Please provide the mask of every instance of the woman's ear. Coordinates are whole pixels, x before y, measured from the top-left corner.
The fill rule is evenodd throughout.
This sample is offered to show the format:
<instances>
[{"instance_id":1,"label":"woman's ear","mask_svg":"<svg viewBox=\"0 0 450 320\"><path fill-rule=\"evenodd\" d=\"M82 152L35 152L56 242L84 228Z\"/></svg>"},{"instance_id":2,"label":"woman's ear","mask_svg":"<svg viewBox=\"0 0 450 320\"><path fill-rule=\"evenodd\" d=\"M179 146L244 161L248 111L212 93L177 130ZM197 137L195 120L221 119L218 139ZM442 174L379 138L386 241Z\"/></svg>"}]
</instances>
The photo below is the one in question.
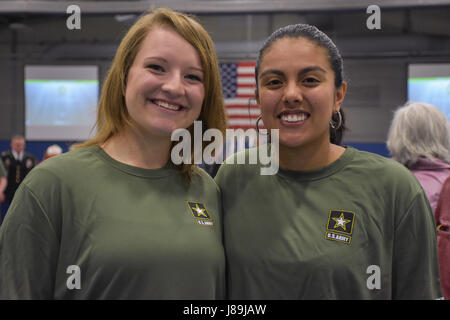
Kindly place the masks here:
<instances>
[{"instance_id":1,"label":"woman's ear","mask_svg":"<svg viewBox=\"0 0 450 320\"><path fill-rule=\"evenodd\" d=\"M346 94L347 87L347 83L344 81L341 86L340 88L336 89L335 94L335 104L336 110L334 111L338 112L340 109Z\"/></svg>"}]
</instances>

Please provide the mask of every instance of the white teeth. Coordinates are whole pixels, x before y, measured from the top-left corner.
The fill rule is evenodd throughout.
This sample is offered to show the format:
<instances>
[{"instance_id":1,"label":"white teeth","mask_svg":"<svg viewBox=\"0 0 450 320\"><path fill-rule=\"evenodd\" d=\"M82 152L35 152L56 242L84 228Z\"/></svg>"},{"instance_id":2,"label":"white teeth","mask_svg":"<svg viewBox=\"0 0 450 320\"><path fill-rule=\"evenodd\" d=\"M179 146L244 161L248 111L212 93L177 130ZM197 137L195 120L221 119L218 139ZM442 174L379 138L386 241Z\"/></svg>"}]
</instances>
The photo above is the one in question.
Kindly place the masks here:
<instances>
[{"instance_id":1,"label":"white teeth","mask_svg":"<svg viewBox=\"0 0 450 320\"><path fill-rule=\"evenodd\" d=\"M290 122L297 122L305 120L307 118L306 114L300 113L302 114L283 114L281 118L283 121Z\"/></svg>"},{"instance_id":2,"label":"white teeth","mask_svg":"<svg viewBox=\"0 0 450 320\"><path fill-rule=\"evenodd\" d=\"M178 110L182 107L178 106L172 105L162 101L154 101L154 103L161 107L171 110L179 111Z\"/></svg>"}]
</instances>

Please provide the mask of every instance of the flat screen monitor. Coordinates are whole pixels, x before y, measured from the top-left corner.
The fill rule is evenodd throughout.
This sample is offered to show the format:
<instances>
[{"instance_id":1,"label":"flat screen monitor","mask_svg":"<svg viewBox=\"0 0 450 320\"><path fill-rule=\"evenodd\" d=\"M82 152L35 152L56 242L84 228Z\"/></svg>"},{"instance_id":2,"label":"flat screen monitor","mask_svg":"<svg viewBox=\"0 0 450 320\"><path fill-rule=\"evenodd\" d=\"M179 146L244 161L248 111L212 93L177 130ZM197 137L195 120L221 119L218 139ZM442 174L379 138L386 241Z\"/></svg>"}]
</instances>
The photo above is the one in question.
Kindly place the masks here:
<instances>
[{"instance_id":1,"label":"flat screen monitor","mask_svg":"<svg viewBox=\"0 0 450 320\"><path fill-rule=\"evenodd\" d=\"M78 65L55 66L45 65L26 65L25 70L25 135L27 140L36 141L83 141L95 134L93 127L95 123L99 91L98 66Z\"/></svg>"},{"instance_id":2,"label":"flat screen monitor","mask_svg":"<svg viewBox=\"0 0 450 320\"><path fill-rule=\"evenodd\" d=\"M412 101L429 103L441 109L447 116L450 121L450 63L428 63L426 64L409 64L408 73L408 101Z\"/></svg>"}]
</instances>

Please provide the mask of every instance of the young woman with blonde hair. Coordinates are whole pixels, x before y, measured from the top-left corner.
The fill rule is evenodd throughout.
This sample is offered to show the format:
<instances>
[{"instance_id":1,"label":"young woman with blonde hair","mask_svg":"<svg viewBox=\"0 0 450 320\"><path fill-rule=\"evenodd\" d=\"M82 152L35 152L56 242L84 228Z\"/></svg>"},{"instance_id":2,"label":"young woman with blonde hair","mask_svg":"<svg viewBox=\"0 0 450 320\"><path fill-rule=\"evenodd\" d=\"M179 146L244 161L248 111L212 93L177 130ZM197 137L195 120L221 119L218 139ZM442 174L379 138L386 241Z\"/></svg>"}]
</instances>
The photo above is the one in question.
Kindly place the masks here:
<instances>
[{"instance_id":1,"label":"young woman with blonde hair","mask_svg":"<svg viewBox=\"0 0 450 320\"><path fill-rule=\"evenodd\" d=\"M132 26L121 42L104 83L98 109L97 135L73 151L47 160L30 173L17 193L0 233L0 299L222 299L225 293L225 261L222 243L219 191L212 178L192 164L174 165L170 158L172 145L171 134L177 128L192 130L194 121L201 121L204 128L216 128L224 132L226 120L221 93L217 60L212 40L202 26L191 17L166 9L159 9L143 16Z\"/></svg>"}]
</instances>

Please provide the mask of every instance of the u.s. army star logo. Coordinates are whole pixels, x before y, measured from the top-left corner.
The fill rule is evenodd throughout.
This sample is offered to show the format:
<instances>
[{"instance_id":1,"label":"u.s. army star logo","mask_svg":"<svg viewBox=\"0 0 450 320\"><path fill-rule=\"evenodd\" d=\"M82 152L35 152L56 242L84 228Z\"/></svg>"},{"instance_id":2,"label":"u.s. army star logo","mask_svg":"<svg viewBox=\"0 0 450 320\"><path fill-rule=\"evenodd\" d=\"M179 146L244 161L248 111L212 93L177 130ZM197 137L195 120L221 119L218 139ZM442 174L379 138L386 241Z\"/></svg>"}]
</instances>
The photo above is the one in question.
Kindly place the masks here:
<instances>
[{"instance_id":1,"label":"u.s. army star logo","mask_svg":"<svg viewBox=\"0 0 450 320\"><path fill-rule=\"evenodd\" d=\"M197 202L195 202L187 201L188 207L189 205L190 210L194 217L198 225L207 226L213 227L215 226L214 222L212 218L209 214L204 204Z\"/></svg>"},{"instance_id":2,"label":"u.s. army star logo","mask_svg":"<svg viewBox=\"0 0 450 320\"><path fill-rule=\"evenodd\" d=\"M341 242L348 244L351 244L354 223L355 217L355 213L350 211L336 210L330 210L326 230L325 237L327 240L331 240Z\"/></svg>"}]
</instances>

